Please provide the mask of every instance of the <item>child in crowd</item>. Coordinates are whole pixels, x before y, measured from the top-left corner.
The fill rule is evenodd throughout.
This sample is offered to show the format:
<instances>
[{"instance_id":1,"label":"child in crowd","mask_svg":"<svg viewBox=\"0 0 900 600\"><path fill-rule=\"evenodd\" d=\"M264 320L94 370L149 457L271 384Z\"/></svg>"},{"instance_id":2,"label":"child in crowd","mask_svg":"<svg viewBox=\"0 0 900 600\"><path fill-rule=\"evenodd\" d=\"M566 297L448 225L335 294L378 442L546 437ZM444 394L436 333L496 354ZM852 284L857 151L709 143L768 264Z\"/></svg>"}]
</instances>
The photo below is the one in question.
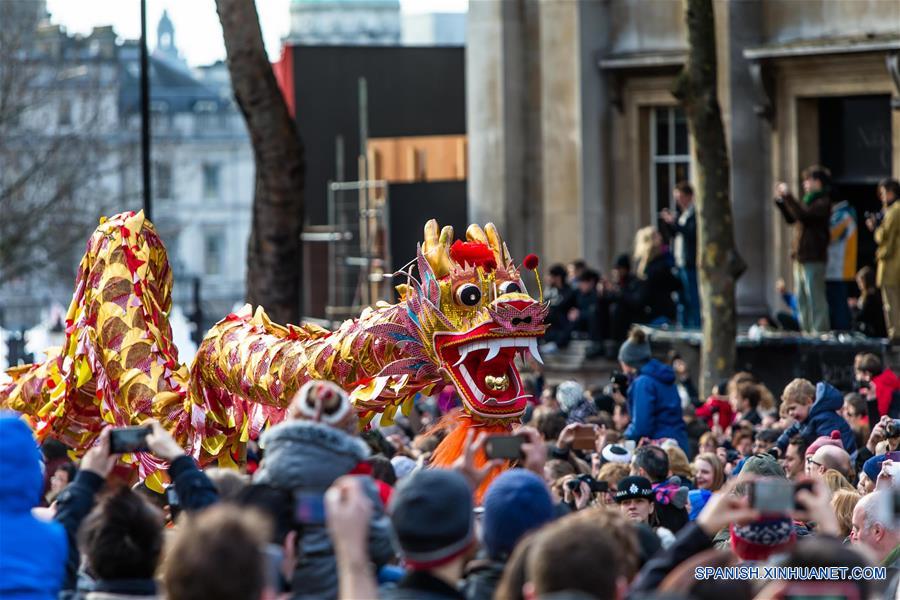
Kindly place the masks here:
<instances>
[{"instance_id":1,"label":"child in crowd","mask_svg":"<svg viewBox=\"0 0 900 600\"><path fill-rule=\"evenodd\" d=\"M855 437L847 421L839 415L843 405L843 398L840 392L828 383L820 382L815 386L807 380L798 378L789 383L785 388L782 399L787 408L788 415L795 420L794 424L787 428L778 439L777 444L779 451L783 455L791 438L798 434L810 444L821 436L828 437L833 430L839 430L844 449L853 457L857 449Z\"/></svg>"}]
</instances>

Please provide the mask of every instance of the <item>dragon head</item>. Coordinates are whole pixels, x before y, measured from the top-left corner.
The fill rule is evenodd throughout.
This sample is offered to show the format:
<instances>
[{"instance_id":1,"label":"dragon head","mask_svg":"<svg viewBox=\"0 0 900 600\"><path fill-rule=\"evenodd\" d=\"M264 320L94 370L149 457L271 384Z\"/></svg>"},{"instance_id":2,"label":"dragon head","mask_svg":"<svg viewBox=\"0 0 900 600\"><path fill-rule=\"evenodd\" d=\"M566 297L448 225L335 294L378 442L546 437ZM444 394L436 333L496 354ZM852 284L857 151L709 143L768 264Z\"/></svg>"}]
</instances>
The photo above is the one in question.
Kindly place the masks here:
<instances>
[{"instance_id":1,"label":"dragon head","mask_svg":"<svg viewBox=\"0 0 900 600\"><path fill-rule=\"evenodd\" d=\"M514 358L520 354L529 354L538 361L537 339L545 332L546 306L529 295L505 244L493 224L468 226L465 241L454 241L453 227L440 228L433 219L425 226L424 242L419 246L416 263L418 278L413 277L413 266L407 271L408 283L397 287L402 297L398 312L402 333L394 340L405 339L408 361L416 361L417 377L440 375L455 386L467 412L482 419L503 421L518 417L524 412L527 399Z\"/></svg>"}]
</instances>

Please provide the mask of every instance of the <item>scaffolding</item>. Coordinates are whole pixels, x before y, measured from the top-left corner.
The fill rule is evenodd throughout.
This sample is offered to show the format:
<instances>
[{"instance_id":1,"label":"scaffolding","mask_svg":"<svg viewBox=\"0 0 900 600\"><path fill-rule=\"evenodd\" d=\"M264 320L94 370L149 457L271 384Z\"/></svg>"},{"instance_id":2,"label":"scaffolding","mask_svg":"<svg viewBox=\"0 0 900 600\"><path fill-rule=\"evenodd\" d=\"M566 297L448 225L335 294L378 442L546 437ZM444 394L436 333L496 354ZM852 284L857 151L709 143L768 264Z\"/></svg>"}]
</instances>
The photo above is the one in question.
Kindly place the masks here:
<instances>
[{"instance_id":1,"label":"scaffolding","mask_svg":"<svg viewBox=\"0 0 900 600\"><path fill-rule=\"evenodd\" d=\"M357 316L366 307L392 296L391 285L390 227L388 213L388 184L384 180L329 182L327 198L328 226L305 234L304 239L310 242L326 242L328 246L328 289L325 319L333 323L348 318Z\"/></svg>"}]
</instances>

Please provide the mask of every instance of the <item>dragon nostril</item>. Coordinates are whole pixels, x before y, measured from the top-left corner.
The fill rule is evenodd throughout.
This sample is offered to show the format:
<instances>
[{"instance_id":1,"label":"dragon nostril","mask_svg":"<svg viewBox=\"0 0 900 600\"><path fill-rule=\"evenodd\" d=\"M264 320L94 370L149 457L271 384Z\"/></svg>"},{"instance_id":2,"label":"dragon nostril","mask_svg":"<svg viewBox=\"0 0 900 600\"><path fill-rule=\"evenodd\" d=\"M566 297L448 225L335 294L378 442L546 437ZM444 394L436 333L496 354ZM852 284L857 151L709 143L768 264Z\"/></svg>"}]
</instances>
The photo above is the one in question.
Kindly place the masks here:
<instances>
[{"instance_id":1,"label":"dragon nostril","mask_svg":"<svg viewBox=\"0 0 900 600\"><path fill-rule=\"evenodd\" d=\"M517 317L516 317L511 320L512 325L518 325L523 322L523 320Z\"/></svg>"},{"instance_id":2,"label":"dragon nostril","mask_svg":"<svg viewBox=\"0 0 900 600\"><path fill-rule=\"evenodd\" d=\"M526 317L520 321L526 324L530 324L532 321L532 317L528 316L530 317Z\"/></svg>"}]
</instances>

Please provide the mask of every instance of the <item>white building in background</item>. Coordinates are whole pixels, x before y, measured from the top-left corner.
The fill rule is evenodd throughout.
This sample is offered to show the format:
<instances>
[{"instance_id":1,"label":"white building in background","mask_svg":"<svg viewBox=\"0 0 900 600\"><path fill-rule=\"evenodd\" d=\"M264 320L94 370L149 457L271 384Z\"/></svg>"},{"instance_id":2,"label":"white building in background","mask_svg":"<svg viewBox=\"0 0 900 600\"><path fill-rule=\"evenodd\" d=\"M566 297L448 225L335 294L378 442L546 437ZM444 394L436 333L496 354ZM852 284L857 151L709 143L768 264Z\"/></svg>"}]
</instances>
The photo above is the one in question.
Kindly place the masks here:
<instances>
[{"instance_id":1,"label":"white building in background","mask_svg":"<svg viewBox=\"0 0 900 600\"><path fill-rule=\"evenodd\" d=\"M151 133L153 220L167 248L175 282L173 300L189 318L194 311L194 280L198 280L203 316L207 326L224 316L244 299L247 246L254 189L254 160L243 118L233 101L227 70L222 62L191 71L178 52L175 26L164 12L159 24L156 48L150 58ZM142 208L140 146L139 45L134 41L118 42L111 27L96 28L89 36L72 36L45 20L37 31L34 54L51 76L47 84L51 101L22 117L23 127L38 118L50 135L78 135L111 149L106 159L117 167L104 178L104 192L93 192L90 197L104 199L90 213L90 218L71 260L73 274L90 231L101 214ZM51 277L47 269L38 269L0 288L0 326L16 331L28 330L41 320L41 313L55 303L68 306L75 285L71 276ZM84 78L84 70L103 84L92 89L91 102L99 105L101 118L86 132L78 128L84 114L79 97L71 92L81 80L73 77L63 79L62 94L56 93L63 68Z\"/></svg>"},{"instance_id":2,"label":"white building in background","mask_svg":"<svg viewBox=\"0 0 900 600\"><path fill-rule=\"evenodd\" d=\"M290 7L291 28L285 43L295 45L399 45L401 41L401 13L399 0L292 0Z\"/></svg>"},{"instance_id":3,"label":"white building in background","mask_svg":"<svg viewBox=\"0 0 900 600\"><path fill-rule=\"evenodd\" d=\"M399 0L292 0L290 7L291 29L284 43L296 45L447 46L460 46L465 44L466 26L466 13L402 13Z\"/></svg>"}]
</instances>

